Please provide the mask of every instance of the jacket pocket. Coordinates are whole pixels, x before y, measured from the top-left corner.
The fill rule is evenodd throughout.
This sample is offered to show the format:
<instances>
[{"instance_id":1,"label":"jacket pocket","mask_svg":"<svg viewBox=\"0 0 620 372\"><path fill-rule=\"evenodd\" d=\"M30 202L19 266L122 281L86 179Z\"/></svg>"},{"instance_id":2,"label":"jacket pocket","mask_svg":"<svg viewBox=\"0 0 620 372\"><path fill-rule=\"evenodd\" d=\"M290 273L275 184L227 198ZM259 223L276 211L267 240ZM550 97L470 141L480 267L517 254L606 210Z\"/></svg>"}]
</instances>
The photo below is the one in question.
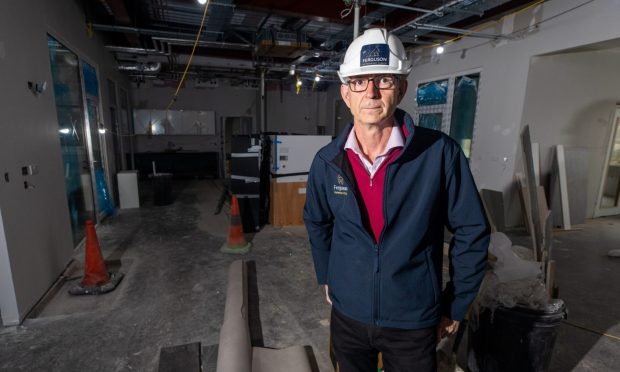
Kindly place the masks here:
<instances>
[{"instance_id":1,"label":"jacket pocket","mask_svg":"<svg viewBox=\"0 0 620 372\"><path fill-rule=\"evenodd\" d=\"M439 301L441 292L438 281L438 278L432 258L432 253L429 249L425 253L426 262L427 264L430 277L430 281L432 288L434 296L435 304Z\"/></svg>"}]
</instances>

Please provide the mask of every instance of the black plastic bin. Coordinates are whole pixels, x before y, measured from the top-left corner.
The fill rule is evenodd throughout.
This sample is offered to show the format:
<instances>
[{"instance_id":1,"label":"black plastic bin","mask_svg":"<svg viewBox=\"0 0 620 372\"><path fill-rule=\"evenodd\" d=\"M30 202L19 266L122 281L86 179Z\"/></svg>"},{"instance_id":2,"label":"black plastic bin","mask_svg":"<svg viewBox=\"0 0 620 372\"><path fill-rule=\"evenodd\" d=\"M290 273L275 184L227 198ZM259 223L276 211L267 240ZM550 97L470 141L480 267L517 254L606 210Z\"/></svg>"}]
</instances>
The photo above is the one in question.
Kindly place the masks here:
<instances>
[{"instance_id":1,"label":"black plastic bin","mask_svg":"<svg viewBox=\"0 0 620 372\"><path fill-rule=\"evenodd\" d=\"M153 175L152 176L153 187L154 197L154 204L159 206L171 204L173 202L172 193L172 173L158 173Z\"/></svg>"},{"instance_id":2,"label":"black plastic bin","mask_svg":"<svg viewBox=\"0 0 620 372\"><path fill-rule=\"evenodd\" d=\"M566 309L563 304L561 308L548 312L529 309L520 307L510 308L499 307L493 312L488 309L483 309L480 314L477 329L473 330L469 326L468 339L469 360L468 364L470 371L491 372L544 372L548 370L557 334L558 326L567 315Z\"/></svg>"}]
</instances>

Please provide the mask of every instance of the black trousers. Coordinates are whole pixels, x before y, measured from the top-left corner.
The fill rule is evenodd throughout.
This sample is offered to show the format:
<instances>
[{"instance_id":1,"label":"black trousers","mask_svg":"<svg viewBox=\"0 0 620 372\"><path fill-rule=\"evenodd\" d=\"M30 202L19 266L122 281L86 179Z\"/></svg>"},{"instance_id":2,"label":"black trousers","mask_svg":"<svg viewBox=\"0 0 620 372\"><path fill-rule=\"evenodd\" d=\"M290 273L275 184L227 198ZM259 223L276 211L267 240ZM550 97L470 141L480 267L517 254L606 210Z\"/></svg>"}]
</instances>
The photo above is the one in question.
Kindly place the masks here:
<instances>
[{"instance_id":1,"label":"black trousers","mask_svg":"<svg viewBox=\"0 0 620 372\"><path fill-rule=\"evenodd\" d=\"M362 323L347 317L332 308L330 328L335 356L341 372L377 372L378 352L382 353L383 366L386 372L436 372L437 368L436 359L436 327L413 330L373 326Z\"/></svg>"}]
</instances>

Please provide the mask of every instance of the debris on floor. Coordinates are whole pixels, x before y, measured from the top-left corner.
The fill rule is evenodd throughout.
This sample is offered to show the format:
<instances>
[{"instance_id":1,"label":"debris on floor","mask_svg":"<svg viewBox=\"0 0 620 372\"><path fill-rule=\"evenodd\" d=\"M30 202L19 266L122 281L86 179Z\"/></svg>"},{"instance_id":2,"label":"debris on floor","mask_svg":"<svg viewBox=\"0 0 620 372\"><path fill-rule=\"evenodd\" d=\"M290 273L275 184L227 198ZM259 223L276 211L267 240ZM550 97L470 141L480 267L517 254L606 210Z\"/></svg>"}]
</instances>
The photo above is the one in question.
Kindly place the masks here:
<instances>
[{"instance_id":1,"label":"debris on floor","mask_svg":"<svg viewBox=\"0 0 620 372\"><path fill-rule=\"evenodd\" d=\"M611 250L608 252L608 256L611 257L620 257L620 249L615 249L617 250Z\"/></svg>"}]
</instances>

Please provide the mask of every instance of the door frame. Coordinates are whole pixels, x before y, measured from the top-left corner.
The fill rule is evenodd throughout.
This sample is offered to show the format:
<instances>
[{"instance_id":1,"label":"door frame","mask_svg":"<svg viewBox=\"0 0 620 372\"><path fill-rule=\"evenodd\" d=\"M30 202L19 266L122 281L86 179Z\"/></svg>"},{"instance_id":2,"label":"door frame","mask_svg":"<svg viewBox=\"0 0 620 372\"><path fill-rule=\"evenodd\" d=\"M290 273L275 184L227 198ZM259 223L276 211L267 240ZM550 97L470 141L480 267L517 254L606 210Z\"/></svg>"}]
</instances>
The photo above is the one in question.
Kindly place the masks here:
<instances>
[{"instance_id":1,"label":"door frame","mask_svg":"<svg viewBox=\"0 0 620 372\"><path fill-rule=\"evenodd\" d=\"M95 223L99 223L106 215L96 209L103 209L98 204L97 186L94 153L92 143L93 135L99 136L99 149L100 153L102 166L109 191L110 191L110 176L108 166L105 136L100 136L98 132L93 134L91 131L91 124L88 109L88 100L85 83L84 74L84 63L90 65L95 71L97 80L98 96L98 100L95 107L98 111L97 116L101 122L105 125L102 115L102 107L101 84L99 70L97 64L92 63L90 59L78 54L82 94L84 117L85 134L87 139L87 151L89 158L89 164L91 176L91 185L93 197L93 204L95 207ZM96 128L99 129L99 123L94 123Z\"/></svg>"},{"instance_id":2,"label":"door frame","mask_svg":"<svg viewBox=\"0 0 620 372\"><path fill-rule=\"evenodd\" d=\"M600 217L620 214L620 203L618 206L609 208L601 208L601 206L605 185L609 170L609 162L610 162L615 139L618 134L617 131L620 131L619 127L620 117L620 105L617 105L611 116L609 134L609 139L607 149L603 166L603 170L593 217Z\"/></svg>"}]
</instances>

